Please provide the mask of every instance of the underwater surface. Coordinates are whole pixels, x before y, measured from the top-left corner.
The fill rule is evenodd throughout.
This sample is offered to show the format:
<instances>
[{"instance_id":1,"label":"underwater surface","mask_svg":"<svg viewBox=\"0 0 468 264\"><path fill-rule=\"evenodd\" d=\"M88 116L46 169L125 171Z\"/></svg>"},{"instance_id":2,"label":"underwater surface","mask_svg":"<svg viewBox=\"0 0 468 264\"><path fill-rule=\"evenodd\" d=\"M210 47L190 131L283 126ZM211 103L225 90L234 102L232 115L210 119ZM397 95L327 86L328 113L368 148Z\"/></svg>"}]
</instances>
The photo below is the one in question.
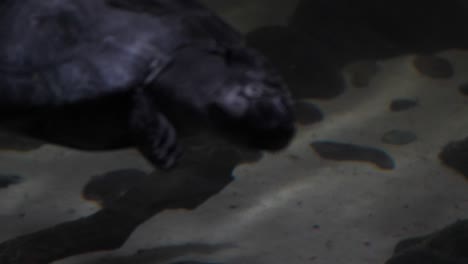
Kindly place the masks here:
<instances>
[{"instance_id":1,"label":"underwater surface","mask_svg":"<svg viewBox=\"0 0 468 264\"><path fill-rule=\"evenodd\" d=\"M246 35L246 41L269 57L284 75L294 97L299 132L288 148L278 153L255 153L237 149L215 138L201 136L186 138L187 152L177 169L169 172L157 171L134 148L108 151L80 151L4 132L0 134L0 240L4 241L45 229L38 245L31 250L38 252L48 250L46 236L63 227L50 228L63 223L80 221L74 234L92 238L82 243L100 240L99 229L87 229L87 217L106 209L107 214L96 214L114 234L129 234L118 249L80 255L53 262L59 264L154 264L271 264L288 263L351 264L468 263L468 182L468 32L465 25L468 6L464 1L342 0L203 0L205 4ZM115 208L128 208L131 217L112 214ZM71 235L64 247L78 243L79 238ZM6 244L0 244L0 260L2 255ZM131 231L132 220L140 224Z\"/></svg>"}]
</instances>

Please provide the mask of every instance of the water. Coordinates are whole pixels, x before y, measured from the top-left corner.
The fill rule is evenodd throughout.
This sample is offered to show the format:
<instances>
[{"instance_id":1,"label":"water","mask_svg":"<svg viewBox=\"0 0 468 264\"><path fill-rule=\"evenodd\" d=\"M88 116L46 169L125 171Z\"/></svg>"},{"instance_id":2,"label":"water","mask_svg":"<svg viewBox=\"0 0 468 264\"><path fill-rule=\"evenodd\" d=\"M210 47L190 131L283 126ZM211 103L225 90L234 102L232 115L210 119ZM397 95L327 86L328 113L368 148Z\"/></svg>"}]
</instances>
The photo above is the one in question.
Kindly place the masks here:
<instances>
[{"instance_id":1,"label":"water","mask_svg":"<svg viewBox=\"0 0 468 264\"><path fill-rule=\"evenodd\" d=\"M180 177L185 174L206 174L211 181L201 184L210 191L228 182L231 170L235 180L194 210L173 209L161 212L138 227L119 250L89 254L54 262L63 264L80 263L173 263L180 260L194 260L207 263L248 264L304 263L341 264L384 263L392 256L395 245L403 239L430 233L468 216L468 185L462 173L443 164L439 156L443 148L450 142L468 137L468 97L462 93L468 80L468 53L462 49L467 44L461 14L468 11L462 2L410 1L382 1L381 5L372 6L371 1L357 1L350 4L343 0L328 1L312 0L295 1L277 0L224 1L206 0L207 4L248 37L249 42L269 55L284 73L297 100L309 107L300 107L299 132L287 150L274 154L239 153L216 141L202 140L192 146L185 165L168 176L157 172L149 177ZM0 138L0 176L15 181L6 188L0 190L0 239L5 240L89 215L100 210L99 203L83 199L103 199L125 195L130 186L154 182L145 175L154 169L135 150L129 149L101 152L86 152L3 134ZM351 150L327 150L329 155L321 153L310 143L329 141L367 147L381 152L369 155ZM394 100L409 102L410 107L390 108ZM143 198L151 200L151 188L143 188ZM239 155L252 161L237 165ZM108 181L102 174L111 173ZM341 160L328 159L339 155Z\"/></svg>"}]
</instances>

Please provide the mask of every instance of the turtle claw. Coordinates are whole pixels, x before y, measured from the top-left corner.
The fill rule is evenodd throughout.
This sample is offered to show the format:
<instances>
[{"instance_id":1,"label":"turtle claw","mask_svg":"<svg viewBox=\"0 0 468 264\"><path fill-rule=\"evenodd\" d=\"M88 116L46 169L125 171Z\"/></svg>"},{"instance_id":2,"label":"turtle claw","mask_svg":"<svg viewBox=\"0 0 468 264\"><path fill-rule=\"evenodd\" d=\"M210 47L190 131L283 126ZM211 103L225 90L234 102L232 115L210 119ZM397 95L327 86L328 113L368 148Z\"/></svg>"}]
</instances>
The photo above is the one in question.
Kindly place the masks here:
<instances>
[{"instance_id":1,"label":"turtle claw","mask_svg":"<svg viewBox=\"0 0 468 264\"><path fill-rule=\"evenodd\" d=\"M158 167L166 170L172 168L177 162L182 154L182 149L178 142L176 132L172 125L168 122L158 129L160 133L156 133L150 136L151 138L147 144L152 147L148 148L143 146L140 147L140 151L154 164Z\"/></svg>"},{"instance_id":2,"label":"turtle claw","mask_svg":"<svg viewBox=\"0 0 468 264\"><path fill-rule=\"evenodd\" d=\"M160 165L156 165L161 169L166 170L168 170L172 168L176 165L178 160L179 160L183 153L182 148L177 144L174 149L168 152L166 152L166 154L163 158L159 160L154 162L154 163L158 163Z\"/></svg>"},{"instance_id":3,"label":"turtle claw","mask_svg":"<svg viewBox=\"0 0 468 264\"><path fill-rule=\"evenodd\" d=\"M154 113L158 121L151 124L146 127L137 128L133 128L134 132L133 132L137 146L141 153L153 164L159 168L166 170L172 168L177 162L182 154L182 149L177 139L176 130L163 115L159 113Z\"/></svg>"},{"instance_id":4,"label":"turtle claw","mask_svg":"<svg viewBox=\"0 0 468 264\"><path fill-rule=\"evenodd\" d=\"M149 98L142 96L137 96L137 101L131 115L130 122L130 128L135 144L143 155L153 164L159 168L166 170L172 168L178 161L182 154L182 149L178 141L176 130L167 118L163 114L158 111Z\"/></svg>"}]
</instances>

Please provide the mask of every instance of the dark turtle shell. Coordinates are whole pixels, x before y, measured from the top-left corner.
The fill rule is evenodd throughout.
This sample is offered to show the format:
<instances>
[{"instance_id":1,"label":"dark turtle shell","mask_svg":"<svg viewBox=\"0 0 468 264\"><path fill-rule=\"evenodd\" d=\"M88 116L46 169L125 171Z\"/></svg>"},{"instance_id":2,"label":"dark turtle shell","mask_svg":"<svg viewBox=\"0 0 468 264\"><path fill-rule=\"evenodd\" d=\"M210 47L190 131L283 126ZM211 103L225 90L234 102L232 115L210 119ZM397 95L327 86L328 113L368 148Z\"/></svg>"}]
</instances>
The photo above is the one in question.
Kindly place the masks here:
<instances>
[{"instance_id":1,"label":"dark turtle shell","mask_svg":"<svg viewBox=\"0 0 468 264\"><path fill-rule=\"evenodd\" d=\"M170 61L175 51L182 47L193 44L216 47L223 44L231 45L242 42L240 35L205 8L194 1L174 0L159 1L149 0L55 0L51 1L24 0L20 1L7 1L1 6L0 29L0 103L3 107L11 105L28 106L59 105L97 98L128 91L155 78Z\"/></svg>"}]
</instances>

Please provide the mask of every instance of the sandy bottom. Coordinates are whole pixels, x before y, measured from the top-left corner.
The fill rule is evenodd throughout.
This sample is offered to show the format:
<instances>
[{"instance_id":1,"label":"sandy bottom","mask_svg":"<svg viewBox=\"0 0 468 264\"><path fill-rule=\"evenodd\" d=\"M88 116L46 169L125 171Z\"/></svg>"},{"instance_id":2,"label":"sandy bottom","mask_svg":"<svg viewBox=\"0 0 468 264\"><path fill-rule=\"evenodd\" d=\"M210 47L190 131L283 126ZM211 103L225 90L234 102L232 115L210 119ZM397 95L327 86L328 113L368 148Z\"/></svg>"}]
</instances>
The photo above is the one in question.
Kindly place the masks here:
<instances>
[{"instance_id":1,"label":"sandy bottom","mask_svg":"<svg viewBox=\"0 0 468 264\"><path fill-rule=\"evenodd\" d=\"M413 68L411 56L379 62L380 70L366 88L351 88L339 98L328 102L316 101L326 116L323 122L301 127L297 137L288 149L275 155L267 154L257 163L240 165L234 170L235 181L194 211L177 210L165 211L140 226L123 247L117 251L92 254L68 259L56 263L98 263L103 257L109 263L166 263L179 259L192 259L224 263L382 263L389 257L396 242L409 236L424 234L468 216L468 184L462 176L442 165L437 156L447 142L468 136L468 124L462 121L468 114L468 99L459 94L457 86L465 81L461 73L468 68L468 54L452 51L440 55L452 61L456 75L448 80L435 80L422 76ZM4 240L93 213L100 208L94 204L83 200L80 195L83 188L93 175L126 168L134 168L149 172L152 168L133 150L93 153L81 152L56 146L44 145L38 149L26 152L0 151L0 166L2 173L20 175L25 179L22 183L0 190L0 239ZM323 160L311 147L310 143L318 140L331 140L375 147L384 150L394 159L394 170L383 170L370 163ZM409 130L417 134L417 140L404 146L399 146L382 143L381 136L391 129ZM417 98L418 107L402 112L390 112L389 105L393 98ZM148 250L143 254L131 257L141 249Z\"/></svg>"}]
</instances>

